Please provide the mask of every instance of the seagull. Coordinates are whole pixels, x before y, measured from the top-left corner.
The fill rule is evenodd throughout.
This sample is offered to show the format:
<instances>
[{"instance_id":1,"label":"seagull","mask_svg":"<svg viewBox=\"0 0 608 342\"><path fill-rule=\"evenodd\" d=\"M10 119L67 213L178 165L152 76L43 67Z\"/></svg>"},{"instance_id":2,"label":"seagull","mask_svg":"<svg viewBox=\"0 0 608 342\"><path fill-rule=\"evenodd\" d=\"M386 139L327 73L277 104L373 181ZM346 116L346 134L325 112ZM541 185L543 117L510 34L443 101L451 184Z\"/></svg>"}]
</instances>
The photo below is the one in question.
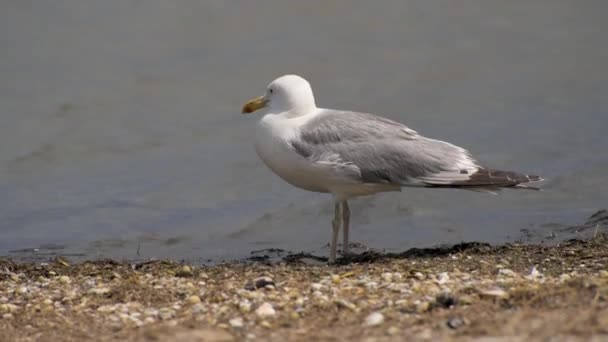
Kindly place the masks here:
<instances>
[{"instance_id":1,"label":"seagull","mask_svg":"<svg viewBox=\"0 0 608 342\"><path fill-rule=\"evenodd\" d=\"M503 188L540 190L525 183L541 181L541 177L509 171L494 170L480 165L467 150L444 141L427 138L402 124L380 116L366 113L322 108L317 107L311 86L308 81L298 75L284 75L271 82L263 95L252 99L243 106L242 113L249 114L259 110L262 115L256 127L255 138L255 149L262 161L277 175L291 185L309 191L332 194L334 203L334 213L328 263L336 263L337 242L341 225L343 229L342 256L349 255L350 210L348 204L348 199L390 191L400 191L402 187L453 188L494 193Z\"/></svg>"}]
</instances>

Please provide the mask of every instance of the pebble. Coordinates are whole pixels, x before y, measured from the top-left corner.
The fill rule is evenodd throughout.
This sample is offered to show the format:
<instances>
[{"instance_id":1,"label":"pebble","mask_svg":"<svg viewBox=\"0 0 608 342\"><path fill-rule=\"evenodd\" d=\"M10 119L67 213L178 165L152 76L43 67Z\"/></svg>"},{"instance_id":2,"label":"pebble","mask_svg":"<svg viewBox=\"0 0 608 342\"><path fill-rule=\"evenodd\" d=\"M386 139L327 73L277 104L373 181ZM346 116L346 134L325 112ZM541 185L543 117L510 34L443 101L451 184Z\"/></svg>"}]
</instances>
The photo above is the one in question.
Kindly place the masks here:
<instances>
[{"instance_id":1,"label":"pebble","mask_svg":"<svg viewBox=\"0 0 608 342\"><path fill-rule=\"evenodd\" d=\"M192 276L192 268L188 265L184 265L176 272L176 276L179 277L188 277Z\"/></svg>"},{"instance_id":2,"label":"pebble","mask_svg":"<svg viewBox=\"0 0 608 342\"><path fill-rule=\"evenodd\" d=\"M527 279L531 279L534 280L543 277L542 273L535 267L537 266L533 266L530 272L529 276L526 276Z\"/></svg>"},{"instance_id":3,"label":"pebble","mask_svg":"<svg viewBox=\"0 0 608 342\"><path fill-rule=\"evenodd\" d=\"M344 299L339 299L334 303L340 308L346 308L353 311L357 311L357 309L356 305L351 302Z\"/></svg>"},{"instance_id":4,"label":"pebble","mask_svg":"<svg viewBox=\"0 0 608 342\"><path fill-rule=\"evenodd\" d=\"M174 317L175 315L175 311L171 309L167 308L163 308L159 310L159 315L160 319L164 320L168 320Z\"/></svg>"},{"instance_id":5,"label":"pebble","mask_svg":"<svg viewBox=\"0 0 608 342\"><path fill-rule=\"evenodd\" d=\"M251 310L251 303L248 301L241 301L239 304L239 309L241 313L249 313Z\"/></svg>"},{"instance_id":6,"label":"pebble","mask_svg":"<svg viewBox=\"0 0 608 342\"><path fill-rule=\"evenodd\" d=\"M507 277L515 277L516 275L516 273L510 269L504 268L500 268L498 274Z\"/></svg>"},{"instance_id":7,"label":"pebble","mask_svg":"<svg viewBox=\"0 0 608 342\"><path fill-rule=\"evenodd\" d=\"M206 309L204 305L200 303L196 304L194 304L190 310L192 314L197 315L206 312Z\"/></svg>"},{"instance_id":8,"label":"pebble","mask_svg":"<svg viewBox=\"0 0 608 342\"><path fill-rule=\"evenodd\" d=\"M0 314L2 314L7 313L11 311L9 305L7 304L0 304Z\"/></svg>"},{"instance_id":9,"label":"pebble","mask_svg":"<svg viewBox=\"0 0 608 342\"><path fill-rule=\"evenodd\" d=\"M272 278L267 276L263 276L257 278L252 281L248 282L245 286L245 289L251 291L258 289L264 288L273 289L275 288L275 284Z\"/></svg>"},{"instance_id":10,"label":"pebble","mask_svg":"<svg viewBox=\"0 0 608 342\"><path fill-rule=\"evenodd\" d=\"M23 295L21 294L26 294L28 292L28 288L24 286L19 286L21 287L18 287L16 291L17 293Z\"/></svg>"},{"instance_id":11,"label":"pebble","mask_svg":"<svg viewBox=\"0 0 608 342\"><path fill-rule=\"evenodd\" d=\"M389 272L386 272L381 274L381 278L386 282L389 283L393 281L393 274Z\"/></svg>"},{"instance_id":12,"label":"pebble","mask_svg":"<svg viewBox=\"0 0 608 342\"><path fill-rule=\"evenodd\" d=\"M369 282L365 283L365 287L369 289L374 289L378 287L378 283L373 281L371 282Z\"/></svg>"},{"instance_id":13,"label":"pebble","mask_svg":"<svg viewBox=\"0 0 608 342\"><path fill-rule=\"evenodd\" d=\"M495 288L495 289L486 290L481 292L481 294L488 297L501 298L506 298L508 297L508 293L504 290L499 288Z\"/></svg>"},{"instance_id":14,"label":"pebble","mask_svg":"<svg viewBox=\"0 0 608 342\"><path fill-rule=\"evenodd\" d=\"M69 284L71 281L70 277L68 276L63 275L59 277L59 282L63 284Z\"/></svg>"},{"instance_id":15,"label":"pebble","mask_svg":"<svg viewBox=\"0 0 608 342\"><path fill-rule=\"evenodd\" d=\"M419 272L415 272L414 275L415 278L419 280L421 280L425 279L425 277L423 273Z\"/></svg>"},{"instance_id":16,"label":"pebble","mask_svg":"<svg viewBox=\"0 0 608 342\"><path fill-rule=\"evenodd\" d=\"M153 308L148 308L144 310L144 316L153 317L154 317L158 316L159 312L160 311Z\"/></svg>"},{"instance_id":17,"label":"pebble","mask_svg":"<svg viewBox=\"0 0 608 342\"><path fill-rule=\"evenodd\" d=\"M89 294L100 295L106 294L110 292L111 291L109 288L105 287L98 287L94 288L91 288L88 292Z\"/></svg>"},{"instance_id":18,"label":"pebble","mask_svg":"<svg viewBox=\"0 0 608 342\"><path fill-rule=\"evenodd\" d=\"M314 291L320 291L323 287L323 285L318 283L312 283L311 285L311 289Z\"/></svg>"},{"instance_id":19,"label":"pebble","mask_svg":"<svg viewBox=\"0 0 608 342\"><path fill-rule=\"evenodd\" d=\"M195 304L201 303L201 300L199 296L197 295L191 295L191 296L187 298L187 302L190 304L194 305Z\"/></svg>"},{"instance_id":20,"label":"pebble","mask_svg":"<svg viewBox=\"0 0 608 342\"><path fill-rule=\"evenodd\" d=\"M457 329L464 325L465 324L464 320L458 317L455 317L448 319L447 324L448 327L452 329Z\"/></svg>"},{"instance_id":21,"label":"pebble","mask_svg":"<svg viewBox=\"0 0 608 342\"><path fill-rule=\"evenodd\" d=\"M429 302L428 301L424 301L419 303L416 305L416 312L419 313L423 313L429 310L430 306L431 306Z\"/></svg>"},{"instance_id":22,"label":"pebble","mask_svg":"<svg viewBox=\"0 0 608 342\"><path fill-rule=\"evenodd\" d=\"M276 315L276 311L275 310L271 304L267 302L265 302L259 306L256 310L256 314L260 317L264 318L268 317L272 317Z\"/></svg>"},{"instance_id":23,"label":"pebble","mask_svg":"<svg viewBox=\"0 0 608 342\"><path fill-rule=\"evenodd\" d=\"M447 272L441 272L437 277L436 283L440 285L447 283L450 279L450 278Z\"/></svg>"},{"instance_id":24,"label":"pebble","mask_svg":"<svg viewBox=\"0 0 608 342\"><path fill-rule=\"evenodd\" d=\"M382 324L384 321L384 317L382 313L378 312L373 312L365 318L364 325L365 326L376 326Z\"/></svg>"},{"instance_id":25,"label":"pebble","mask_svg":"<svg viewBox=\"0 0 608 342\"><path fill-rule=\"evenodd\" d=\"M399 334L401 330L397 327L396 326L392 326L387 329L387 334L390 336L394 336Z\"/></svg>"},{"instance_id":26,"label":"pebble","mask_svg":"<svg viewBox=\"0 0 608 342\"><path fill-rule=\"evenodd\" d=\"M244 326L244 322L242 318L241 317L237 317L232 319L229 321L230 326L234 328L243 328Z\"/></svg>"}]
</instances>

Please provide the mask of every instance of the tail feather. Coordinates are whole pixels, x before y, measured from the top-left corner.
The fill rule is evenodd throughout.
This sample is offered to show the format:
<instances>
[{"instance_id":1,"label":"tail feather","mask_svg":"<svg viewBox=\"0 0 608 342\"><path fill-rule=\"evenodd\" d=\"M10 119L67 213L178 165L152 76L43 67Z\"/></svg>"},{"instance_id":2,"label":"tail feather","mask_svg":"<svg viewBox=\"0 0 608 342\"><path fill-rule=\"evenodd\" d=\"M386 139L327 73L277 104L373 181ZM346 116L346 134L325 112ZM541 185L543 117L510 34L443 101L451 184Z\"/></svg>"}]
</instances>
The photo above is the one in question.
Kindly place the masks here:
<instances>
[{"instance_id":1,"label":"tail feather","mask_svg":"<svg viewBox=\"0 0 608 342\"><path fill-rule=\"evenodd\" d=\"M524 183L536 182L544 180L540 177L535 175L529 175L511 171L507 171L487 169L480 168L478 171L472 174L465 180L454 181L448 184L437 184L427 183L427 187L438 187L461 188L475 191L490 190L492 193L500 189L498 188L513 188L535 190L539 190L541 189Z\"/></svg>"}]
</instances>

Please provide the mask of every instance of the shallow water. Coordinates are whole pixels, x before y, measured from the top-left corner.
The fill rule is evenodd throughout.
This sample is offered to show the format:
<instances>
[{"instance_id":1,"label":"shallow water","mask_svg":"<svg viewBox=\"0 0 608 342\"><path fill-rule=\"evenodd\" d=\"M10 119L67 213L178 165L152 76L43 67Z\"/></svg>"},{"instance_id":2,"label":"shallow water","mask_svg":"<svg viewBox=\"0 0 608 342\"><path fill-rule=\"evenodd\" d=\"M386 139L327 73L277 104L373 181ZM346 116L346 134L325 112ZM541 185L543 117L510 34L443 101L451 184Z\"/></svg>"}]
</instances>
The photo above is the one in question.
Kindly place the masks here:
<instances>
[{"instance_id":1,"label":"shallow water","mask_svg":"<svg viewBox=\"0 0 608 342\"><path fill-rule=\"evenodd\" d=\"M580 222L608 204L608 112L608 53L606 1L535 1L386 1L379 5L363 1L311 1L289 4L273 1L239 4L227 1L59 1L50 2L14 2L2 5L0 16L0 234L0 255L29 258L59 254L82 258L108 257L132 259L161 258L213 261L245 257L253 250L269 248L326 253L333 207L329 197L292 188L273 175L254 154L252 131L257 117L239 115L243 102L262 93L267 83L283 73L298 73L311 80L319 106L379 113L402 122L427 136L444 139L470 149L480 160L493 167L539 174L547 178L543 192L505 191L499 197L466 191L413 189L353 201L352 239L369 247L395 250L472 240L491 242L558 240L573 237L561 229Z\"/></svg>"}]
</instances>

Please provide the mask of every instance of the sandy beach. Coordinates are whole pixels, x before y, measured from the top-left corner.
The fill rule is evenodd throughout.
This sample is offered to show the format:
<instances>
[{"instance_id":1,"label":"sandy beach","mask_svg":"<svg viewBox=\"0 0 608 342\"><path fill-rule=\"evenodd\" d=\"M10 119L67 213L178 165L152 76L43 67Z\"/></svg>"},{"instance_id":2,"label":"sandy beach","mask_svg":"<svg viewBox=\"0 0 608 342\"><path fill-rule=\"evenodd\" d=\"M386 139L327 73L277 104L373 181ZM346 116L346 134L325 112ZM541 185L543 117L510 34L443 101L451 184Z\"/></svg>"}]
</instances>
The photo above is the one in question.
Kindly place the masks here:
<instances>
[{"instance_id":1,"label":"sandy beach","mask_svg":"<svg viewBox=\"0 0 608 342\"><path fill-rule=\"evenodd\" d=\"M109 260L72 264L60 258L41 264L15 263L7 259L0 260L0 328L2 341L59 340L210 341L329 340L379 341L432 340L524 341L555 337L559 340L599 340L608 336L608 236L601 233L586 241L573 240L555 246L533 245L515 245L491 246L481 243L464 243L450 248L420 249L398 254L362 253L333 267L306 255L292 255L278 261L265 260L236 262L211 266L195 266L166 261L152 261L134 264Z\"/></svg>"}]
</instances>

